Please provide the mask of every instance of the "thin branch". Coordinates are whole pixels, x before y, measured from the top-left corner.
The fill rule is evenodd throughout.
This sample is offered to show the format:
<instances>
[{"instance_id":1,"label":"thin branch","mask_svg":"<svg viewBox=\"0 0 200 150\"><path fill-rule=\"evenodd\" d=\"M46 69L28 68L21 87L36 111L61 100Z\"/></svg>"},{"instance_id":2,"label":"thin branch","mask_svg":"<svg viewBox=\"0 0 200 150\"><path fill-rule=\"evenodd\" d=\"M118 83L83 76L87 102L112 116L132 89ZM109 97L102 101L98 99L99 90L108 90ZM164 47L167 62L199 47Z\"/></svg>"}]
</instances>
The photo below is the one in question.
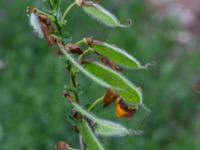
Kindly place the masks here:
<instances>
[{"instance_id":1,"label":"thin branch","mask_svg":"<svg viewBox=\"0 0 200 150\"><path fill-rule=\"evenodd\" d=\"M81 134L79 134L79 140L80 146L80 150L84 150L84 146L83 139Z\"/></svg>"},{"instance_id":2,"label":"thin branch","mask_svg":"<svg viewBox=\"0 0 200 150\"><path fill-rule=\"evenodd\" d=\"M96 101L95 101L89 106L88 111L92 111L95 106L99 103L103 101L103 97L98 98Z\"/></svg>"},{"instance_id":3,"label":"thin branch","mask_svg":"<svg viewBox=\"0 0 200 150\"><path fill-rule=\"evenodd\" d=\"M77 88L76 77L73 71L73 69L71 63L68 61L67 60L68 68L67 66L69 76L69 80L70 88L74 90L73 91L76 101L78 102L79 98L78 99L78 94L75 89Z\"/></svg>"},{"instance_id":4,"label":"thin branch","mask_svg":"<svg viewBox=\"0 0 200 150\"><path fill-rule=\"evenodd\" d=\"M74 7L76 4L76 2L73 2L73 3L69 5L63 14L62 19L61 17L61 22L64 23L64 20L66 16L73 6Z\"/></svg>"},{"instance_id":5,"label":"thin branch","mask_svg":"<svg viewBox=\"0 0 200 150\"><path fill-rule=\"evenodd\" d=\"M78 61L80 61L84 55L93 50L90 48L89 48L87 49L82 53L84 54L82 54L78 57Z\"/></svg>"},{"instance_id":6,"label":"thin branch","mask_svg":"<svg viewBox=\"0 0 200 150\"><path fill-rule=\"evenodd\" d=\"M51 9L53 10L53 4L52 0L48 0L48 4L49 3Z\"/></svg>"},{"instance_id":7,"label":"thin branch","mask_svg":"<svg viewBox=\"0 0 200 150\"><path fill-rule=\"evenodd\" d=\"M54 13L55 22L56 26L57 27L59 36L62 36L62 30L58 20L57 15L56 17ZM50 0L48 0L48 2L52 11L54 11L53 2Z\"/></svg>"}]
</instances>

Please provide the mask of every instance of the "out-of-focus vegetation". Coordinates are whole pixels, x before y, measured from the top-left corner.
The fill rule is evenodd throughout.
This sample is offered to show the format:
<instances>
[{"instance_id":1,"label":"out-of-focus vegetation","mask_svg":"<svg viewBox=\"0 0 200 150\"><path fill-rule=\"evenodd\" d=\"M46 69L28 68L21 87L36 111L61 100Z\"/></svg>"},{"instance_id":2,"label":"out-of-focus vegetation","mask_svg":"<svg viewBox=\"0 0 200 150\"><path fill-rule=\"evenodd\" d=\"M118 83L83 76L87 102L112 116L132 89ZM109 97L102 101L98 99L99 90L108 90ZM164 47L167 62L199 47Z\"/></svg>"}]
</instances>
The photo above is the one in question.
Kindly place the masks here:
<instances>
[{"instance_id":1,"label":"out-of-focus vegetation","mask_svg":"<svg viewBox=\"0 0 200 150\"><path fill-rule=\"evenodd\" d=\"M157 149L168 150L196 150L200 149L200 133L199 129L200 123L200 90L197 83L200 79L200 45L182 45L177 43L176 36L180 29L174 19L165 19L161 20L154 15L155 10L151 10L145 0L138 0L134 1L111 0L109 1L101 1L101 4L107 7L122 20L128 17L134 20L132 28L116 30L104 27L95 22L77 8L74 8L68 17L69 23L65 31L70 31L75 41L84 36L94 35L96 39L105 39L110 43L115 43L139 59L144 64L148 62L155 61L156 65L149 70L135 71L125 71L131 80L141 85L144 92L144 103L152 110L151 115L145 118L139 115L127 120L114 117L113 108L106 108L104 112L97 110L93 111L96 115L100 114L108 118L112 118L130 127L144 130L143 136L129 136L125 138L106 138L102 139L107 149L126 150L153 150ZM76 147L77 135L72 129L67 113L69 107L62 95L63 88L66 81L66 73L61 62L53 48L49 48L48 44L43 40L37 38L31 31L25 11L27 6L35 3L36 6L43 7L43 1L11 1L1 0L0 3L0 150L35 150L54 149L54 145L60 140L64 140ZM104 89L96 85L82 76L78 79L82 86L83 92L81 96L82 101L89 103L94 99L101 95ZM63 0L66 5L71 1Z\"/></svg>"}]
</instances>

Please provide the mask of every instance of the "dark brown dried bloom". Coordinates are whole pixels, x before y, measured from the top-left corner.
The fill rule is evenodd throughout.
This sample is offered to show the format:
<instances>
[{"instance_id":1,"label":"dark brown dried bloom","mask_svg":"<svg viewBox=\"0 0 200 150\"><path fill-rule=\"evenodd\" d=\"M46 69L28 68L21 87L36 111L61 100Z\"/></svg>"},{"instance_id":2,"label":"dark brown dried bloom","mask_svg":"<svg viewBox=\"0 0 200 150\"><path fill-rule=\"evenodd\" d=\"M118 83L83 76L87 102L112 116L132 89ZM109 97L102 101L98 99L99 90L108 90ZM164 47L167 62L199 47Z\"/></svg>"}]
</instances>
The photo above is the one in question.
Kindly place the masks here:
<instances>
[{"instance_id":1,"label":"dark brown dried bloom","mask_svg":"<svg viewBox=\"0 0 200 150\"><path fill-rule=\"evenodd\" d=\"M71 53L76 54L83 54L83 50L77 45L72 43L70 43L66 45L65 48L66 49Z\"/></svg>"},{"instance_id":2,"label":"dark brown dried bloom","mask_svg":"<svg viewBox=\"0 0 200 150\"><path fill-rule=\"evenodd\" d=\"M115 102L118 97L119 99L119 95L111 89L108 89L105 94L104 97L104 107L108 106L109 105L113 102Z\"/></svg>"}]
</instances>

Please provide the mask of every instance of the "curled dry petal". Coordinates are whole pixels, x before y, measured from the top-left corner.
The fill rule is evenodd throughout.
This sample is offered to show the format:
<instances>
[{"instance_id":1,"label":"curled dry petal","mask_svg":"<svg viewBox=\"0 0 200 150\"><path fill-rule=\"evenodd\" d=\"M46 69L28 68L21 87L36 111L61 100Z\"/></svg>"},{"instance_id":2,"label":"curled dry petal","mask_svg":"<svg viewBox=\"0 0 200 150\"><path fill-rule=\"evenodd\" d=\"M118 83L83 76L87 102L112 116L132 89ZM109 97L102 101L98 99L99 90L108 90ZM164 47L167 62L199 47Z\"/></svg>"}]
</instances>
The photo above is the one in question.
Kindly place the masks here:
<instances>
[{"instance_id":1,"label":"curled dry petal","mask_svg":"<svg viewBox=\"0 0 200 150\"><path fill-rule=\"evenodd\" d=\"M117 117L124 117L128 118L132 117L135 112L136 112L137 108L132 108L127 105L123 100L124 99L117 99L115 109L115 113Z\"/></svg>"},{"instance_id":2,"label":"curled dry petal","mask_svg":"<svg viewBox=\"0 0 200 150\"><path fill-rule=\"evenodd\" d=\"M66 48L70 53L77 54L83 54L83 50L77 45L72 43L68 44L65 46L65 50Z\"/></svg>"},{"instance_id":3,"label":"curled dry petal","mask_svg":"<svg viewBox=\"0 0 200 150\"><path fill-rule=\"evenodd\" d=\"M113 102L115 102L118 97L119 99L119 95L111 89L108 89L105 94L104 97L104 107L108 106L109 105Z\"/></svg>"}]
</instances>

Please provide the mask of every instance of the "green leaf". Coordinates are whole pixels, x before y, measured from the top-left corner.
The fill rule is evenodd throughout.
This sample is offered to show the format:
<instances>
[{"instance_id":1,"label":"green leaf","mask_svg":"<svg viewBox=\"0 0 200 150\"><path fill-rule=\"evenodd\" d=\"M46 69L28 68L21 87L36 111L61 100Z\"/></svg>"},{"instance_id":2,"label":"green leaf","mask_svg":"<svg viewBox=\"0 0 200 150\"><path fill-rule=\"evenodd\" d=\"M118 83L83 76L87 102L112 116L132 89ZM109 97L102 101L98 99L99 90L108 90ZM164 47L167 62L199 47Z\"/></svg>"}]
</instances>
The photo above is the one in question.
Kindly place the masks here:
<instances>
[{"instance_id":1,"label":"green leaf","mask_svg":"<svg viewBox=\"0 0 200 150\"><path fill-rule=\"evenodd\" d=\"M58 10L60 6L61 2L61 0L53 0L53 6L55 10Z\"/></svg>"},{"instance_id":2,"label":"green leaf","mask_svg":"<svg viewBox=\"0 0 200 150\"><path fill-rule=\"evenodd\" d=\"M80 121L76 121L76 123L81 134L85 143L86 143L87 147L88 150L104 150L103 146L101 145L99 141L94 134L92 130L89 126L87 122L84 119Z\"/></svg>"},{"instance_id":3,"label":"green leaf","mask_svg":"<svg viewBox=\"0 0 200 150\"><path fill-rule=\"evenodd\" d=\"M96 41L95 43L95 41L91 44L91 48L95 49L97 52L104 56L105 56L111 60L123 66L124 67L132 69L139 68L143 68L145 67L141 66L140 62L135 58L123 50L113 45L111 45L105 42Z\"/></svg>"},{"instance_id":4,"label":"green leaf","mask_svg":"<svg viewBox=\"0 0 200 150\"><path fill-rule=\"evenodd\" d=\"M66 51L60 44L59 46L60 48L64 54L73 65L75 66L83 73L94 81L103 86L109 88L111 88L117 92L125 101L134 105L141 105L142 103L142 93L135 85L131 84L128 80L118 73L109 68L98 63L90 62L92 63L87 63L83 64L83 67L75 61L73 57L69 54Z\"/></svg>"},{"instance_id":5,"label":"green leaf","mask_svg":"<svg viewBox=\"0 0 200 150\"><path fill-rule=\"evenodd\" d=\"M127 128L117 123L110 121L98 118L93 115L92 115L81 107L76 103L72 103L73 106L75 110L82 114L84 116L92 121L96 124L95 127L95 133L102 136L123 136L135 134L139 134L141 133L134 131L136 130L131 129L127 129Z\"/></svg>"},{"instance_id":6,"label":"green leaf","mask_svg":"<svg viewBox=\"0 0 200 150\"><path fill-rule=\"evenodd\" d=\"M96 77L92 74L86 70L78 63L77 62L71 55L67 53L65 49L64 49L62 45L58 45L60 49L70 62L78 69L84 74L94 81L101 85L105 87L110 87L110 85Z\"/></svg>"},{"instance_id":7,"label":"green leaf","mask_svg":"<svg viewBox=\"0 0 200 150\"><path fill-rule=\"evenodd\" d=\"M86 4L79 4L83 9L86 13L94 19L107 26L112 27L125 27L130 26L131 23L127 24L121 24L119 20L111 13L107 10L101 6L91 1L89 1L87 5L87 1Z\"/></svg>"},{"instance_id":8,"label":"green leaf","mask_svg":"<svg viewBox=\"0 0 200 150\"><path fill-rule=\"evenodd\" d=\"M142 94L140 90L135 86L128 81L128 80L118 73L107 67L95 62L93 62L89 63L83 64L84 69L91 73L94 76L100 80L104 82L114 89L126 102L136 105L140 105L142 102Z\"/></svg>"}]
</instances>

